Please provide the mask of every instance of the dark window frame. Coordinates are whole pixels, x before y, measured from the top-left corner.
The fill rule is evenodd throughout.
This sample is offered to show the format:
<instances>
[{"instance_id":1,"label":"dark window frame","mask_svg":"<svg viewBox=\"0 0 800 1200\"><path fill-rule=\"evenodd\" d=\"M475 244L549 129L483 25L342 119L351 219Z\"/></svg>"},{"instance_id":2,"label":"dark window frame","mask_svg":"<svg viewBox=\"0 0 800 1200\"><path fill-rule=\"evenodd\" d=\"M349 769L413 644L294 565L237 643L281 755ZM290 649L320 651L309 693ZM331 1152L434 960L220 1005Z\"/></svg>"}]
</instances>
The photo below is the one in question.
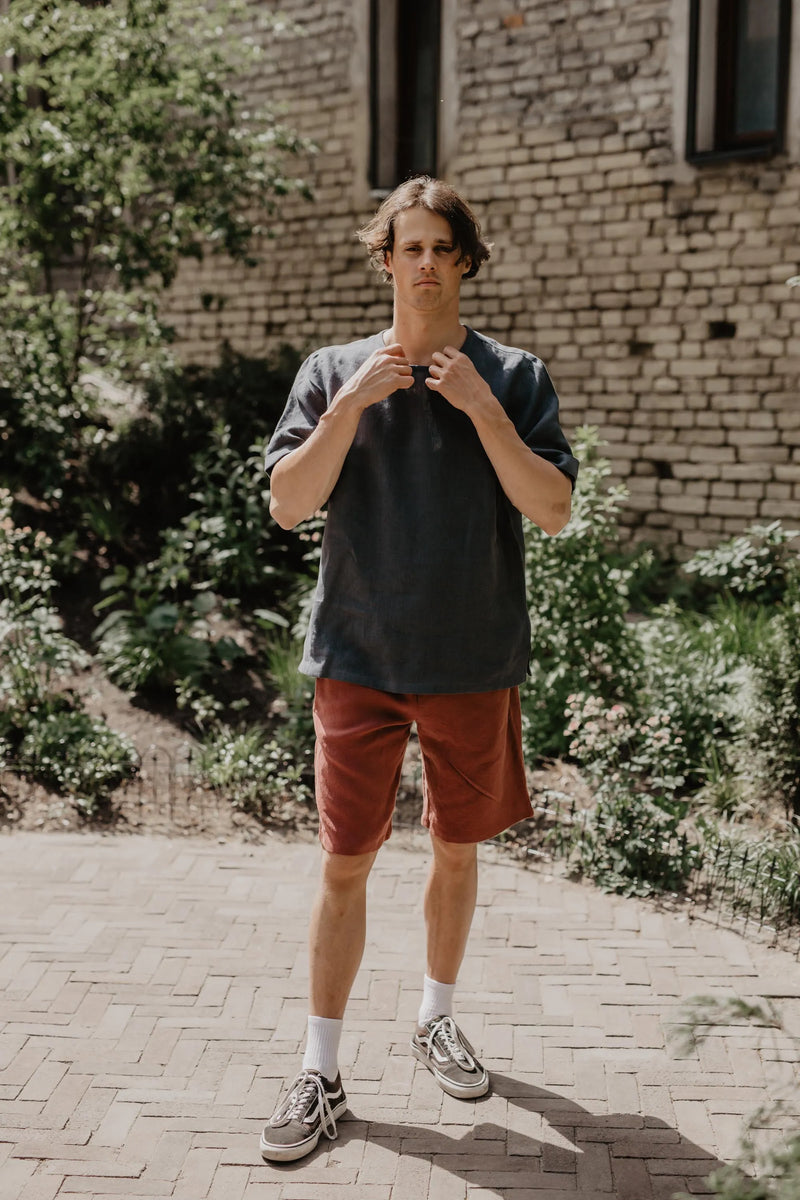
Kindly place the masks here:
<instances>
[{"instance_id":1,"label":"dark window frame","mask_svg":"<svg viewBox=\"0 0 800 1200\"><path fill-rule=\"evenodd\" d=\"M441 0L396 0L392 8L395 19L394 28L388 31L381 25L386 19L386 5L379 0L370 0L370 131L369 180L373 190L386 193L405 179L418 174L436 174L439 154L439 109L442 25ZM388 40L392 54L392 103L388 113L383 101L381 71L386 65L385 48ZM429 57L427 76L420 73L423 59L417 48L421 43Z\"/></svg>"},{"instance_id":2,"label":"dark window frame","mask_svg":"<svg viewBox=\"0 0 800 1200\"><path fill-rule=\"evenodd\" d=\"M791 0L779 0L776 124L774 128L745 135L736 135L733 130L733 116L736 84L735 57L737 42L737 0L718 0L718 10L715 51L716 57L715 77L713 81L714 111L713 147L699 149L697 145L698 94L700 67L701 0L690 0L688 93L685 159L696 165L732 160L765 159L783 152L785 145L791 38Z\"/></svg>"}]
</instances>

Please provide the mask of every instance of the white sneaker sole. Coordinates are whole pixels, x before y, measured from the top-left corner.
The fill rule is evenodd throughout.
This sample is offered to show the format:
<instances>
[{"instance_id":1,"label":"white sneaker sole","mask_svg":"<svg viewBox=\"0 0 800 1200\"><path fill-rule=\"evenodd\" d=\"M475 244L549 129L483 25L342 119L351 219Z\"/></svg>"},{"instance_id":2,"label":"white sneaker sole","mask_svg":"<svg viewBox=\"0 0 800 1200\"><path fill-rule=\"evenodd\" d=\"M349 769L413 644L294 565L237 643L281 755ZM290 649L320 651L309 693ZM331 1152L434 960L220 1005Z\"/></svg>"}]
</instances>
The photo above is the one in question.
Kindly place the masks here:
<instances>
[{"instance_id":1,"label":"white sneaker sole","mask_svg":"<svg viewBox=\"0 0 800 1200\"><path fill-rule=\"evenodd\" d=\"M412 1040L410 1044L413 1056L430 1071L443 1091L456 1098L463 1099L474 1099L484 1095L488 1092L490 1085L489 1077L485 1070L482 1077L473 1084L465 1085L455 1083L439 1072L423 1049Z\"/></svg>"},{"instance_id":2,"label":"white sneaker sole","mask_svg":"<svg viewBox=\"0 0 800 1200\"><path fill-rule=\"evenodd\" d=\"M299 1143L284 1145L273 1143L266 1141L263 1132L260 1139L260 1150L262 1157L265 1161L285 1162L292 1162L304 1157L309 1154L316 1148L324 1131L321 1124L315 1134ZM347 1100L345 1096L332 1110L333 1120L337 1120L347 1111Z\"/></svg>"}]
</instances>

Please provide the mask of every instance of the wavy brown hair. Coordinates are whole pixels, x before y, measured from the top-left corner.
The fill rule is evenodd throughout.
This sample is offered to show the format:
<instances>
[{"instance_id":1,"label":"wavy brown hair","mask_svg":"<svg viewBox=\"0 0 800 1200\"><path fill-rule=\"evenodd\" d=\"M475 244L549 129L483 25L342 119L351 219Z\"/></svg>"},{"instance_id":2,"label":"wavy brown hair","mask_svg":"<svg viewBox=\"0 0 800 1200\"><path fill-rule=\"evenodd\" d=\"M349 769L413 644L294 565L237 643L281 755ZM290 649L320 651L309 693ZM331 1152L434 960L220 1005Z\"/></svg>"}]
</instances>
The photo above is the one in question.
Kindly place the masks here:
<instances>
[{"instance_id":1,"label":"wavy brown hair","mask_svg":"<svg viewBox=\"0 0 800 1200\"><path fill-rule=\"evenodd\" d=\"M400 213L413 208L424 208L446 219L452 232L454 244L459 252L459 261L469 260L470 266L463 278L473 278L477 273L481 264L489 258L492 246L482 238L480 223L469 206L449 184L428 176L417 176L401 184L384 200L371 220L357 231L356 236L367 247L372 265L388 279L385 269L385 255L394 249L395 223Z\"/></svg>"}]
</instances>

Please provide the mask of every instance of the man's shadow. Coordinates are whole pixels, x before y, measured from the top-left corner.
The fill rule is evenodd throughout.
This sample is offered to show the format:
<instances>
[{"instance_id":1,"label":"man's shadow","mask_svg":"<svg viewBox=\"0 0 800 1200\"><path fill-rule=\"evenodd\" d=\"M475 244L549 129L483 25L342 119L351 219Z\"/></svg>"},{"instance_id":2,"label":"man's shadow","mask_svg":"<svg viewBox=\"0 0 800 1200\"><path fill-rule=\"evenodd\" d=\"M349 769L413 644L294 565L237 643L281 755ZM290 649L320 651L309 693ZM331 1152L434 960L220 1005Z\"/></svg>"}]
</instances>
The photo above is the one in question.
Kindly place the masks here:
<instances>
[{"instance_id":1,"label":"man's shadow","mask_svg":"<svg viewBox=\"0 0 800 1200\"><path fill-rule=\"evenodd\" d=\"M363 1138L405 1156L418 1157L488 1193L512 1200L525 1188L547 1200L569 1196L577 1200L654 1200L672 1196L677 1192L710 1195L702 1181L723 1163L659 1118L638 1114L594 1114L562 1095L492 1071L492 1089L484 1102L488 1116L496 1096L508 1102L506 1123L477 1122L459 1138L433 1127L346 1118L339 1123L339 1139L329 1148L334 1159L337 1145Z\"/></svg>"}]
</instances>

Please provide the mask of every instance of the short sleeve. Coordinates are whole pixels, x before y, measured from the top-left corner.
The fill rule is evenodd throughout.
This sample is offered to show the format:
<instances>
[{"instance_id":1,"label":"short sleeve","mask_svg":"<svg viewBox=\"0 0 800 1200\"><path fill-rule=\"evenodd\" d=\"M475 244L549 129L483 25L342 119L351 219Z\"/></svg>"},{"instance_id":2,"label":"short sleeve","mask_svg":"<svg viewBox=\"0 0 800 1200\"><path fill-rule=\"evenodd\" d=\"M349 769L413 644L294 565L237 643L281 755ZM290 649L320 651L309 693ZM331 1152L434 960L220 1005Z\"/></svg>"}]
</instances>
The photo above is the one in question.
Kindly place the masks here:
<instances>
[{"instance_id":1,"label":"short sleeve","mask_svg":"<svg viewBox=\"0 0 800 1200\"><path fill-rule=\"evenodd\" d=\"M327 407L327 393L320 368L319 353L315 352L301 365L288 397L286 405L268 445L265 456L265 469L268 475L283 457L302 444L314 430Z\"/></svg>"},{"instance_id":2,"label":"short sleeve","mask_svg":"<svg viewBox=\"0 0 800 1200\"><path fill-rule=\"evenodd\" d=\"M580 463L572 454L569 444L560 426L558 396L545 366L537 357L527 356L518 367L507 405L507 411L523 441L535 453L553 464L569 478L574 489Z\"/></svg>"}]
</instances>

